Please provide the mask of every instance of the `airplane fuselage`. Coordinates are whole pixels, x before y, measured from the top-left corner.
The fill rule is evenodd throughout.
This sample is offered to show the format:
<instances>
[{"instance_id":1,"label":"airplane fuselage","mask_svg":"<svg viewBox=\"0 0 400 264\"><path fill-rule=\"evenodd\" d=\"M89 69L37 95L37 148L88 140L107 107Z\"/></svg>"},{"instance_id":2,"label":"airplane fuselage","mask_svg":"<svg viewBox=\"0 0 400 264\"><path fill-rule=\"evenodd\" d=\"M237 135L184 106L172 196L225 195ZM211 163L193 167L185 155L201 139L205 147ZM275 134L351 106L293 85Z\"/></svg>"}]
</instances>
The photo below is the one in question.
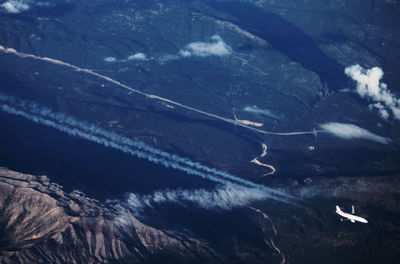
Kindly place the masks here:
<instances>
[{"instance_id":1,"label":"airplane fuselage","mask_svg":"<svg viewBox=\"0 0 400 264\"><path fill-rule=\"evenodd\" d=\"M340 206L336 206L336 213L341 216L345 218L350 220L350 221L354 223L355 222L368 223L368 222L365 218L344 212L338 207Z\"/></svg>"}]
</instances>

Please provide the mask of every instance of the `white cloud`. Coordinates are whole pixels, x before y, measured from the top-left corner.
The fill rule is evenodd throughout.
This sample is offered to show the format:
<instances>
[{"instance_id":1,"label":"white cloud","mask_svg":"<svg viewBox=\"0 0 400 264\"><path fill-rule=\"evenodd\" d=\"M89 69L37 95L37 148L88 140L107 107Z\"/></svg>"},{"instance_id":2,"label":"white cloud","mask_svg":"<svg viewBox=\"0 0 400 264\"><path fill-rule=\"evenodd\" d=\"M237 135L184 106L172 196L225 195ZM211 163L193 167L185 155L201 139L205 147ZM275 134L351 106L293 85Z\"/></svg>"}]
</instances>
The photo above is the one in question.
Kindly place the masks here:
<instances>
[{"instance_id":1,"label":"white cloud","mask_svg":"<svg viewBox=\"0 0 400 264\"><path fill-rule=\"evenodd\" d=\"M25 11L29 10L30 7L29 4L30 1L18 0L10 0L0 5L8 13L16 14Z\"/></svg>"},{"instance_id":2,"label":"white cloud","mask_svg":"<svg viewBox=\"0 0 400 264\"><path fill-rule=\"evenodd\" d=\"M365 69L358 65L354 65L346 68L345 73L355 81L357 82L356 92L363 98L366 98L372 102L368 107L378 109L380 116L384 119L388 119L390 115L389 113L390 111L395 119L400 120L400 99L396 98L396 96L388 90L387 85L381 81L383 74L382 69L378 67L374 67L370 69Z\"/></svg>"},{"instance_id":3,"label":"white cloud","mask_svg":"<svg viewBox=\"0 0 400 264\"><path fill-rule=\"evenodd\" d=\"M228 55L232 53L232 48L224 42L220 36L216 35L215 35L211 38L211 42L193 42L187 45L182 49L178 53L183 57L197 56L201 57L214 56L224 56Z\"/></svg>"},{"instance_id":4,"label":"white cloud","mask_svg":"<svg viewBox=\"0 0 400 264\"><path fill-rule=\"evenodd\" d=\"M278 119L280 119L277 115L273 114L270 110L258 108L257 106L247 106L243 108L243 111L250 113L252 113L258 115L262 115L273 118Z\"/></svg>"},{"instance_id":5,"label":"white cloud","mask_svg":"<svg viewBox=\"0 0 400 264\"><path fill-rule=\"evenodd\" d=\"M166 62L180 59L180 56L171 54L166 54L162 56L161 56L159 60L161 62Z\"/></svg>"},{"instance_id":6,"label":"white cloud","mask_svg":"<svg viewBox=\"0 0 400 264\"><path fill-rule=\"evenodd\" d=\"M142 61L147 60L147 56L143 53L139 53L141 52L128 56L130 57L127 57L127 60L137 60Z\"/></svg>"},{"instance_id":7,"label":"white cloud","mask_svg":"<svg viewBox=\"0 0 400 264\"><path fill-rule=\"evenodd\" d=\"M109 62L119 62L136 61L144 61L148 60L146 54L142 53L139 52L129 56L125 59L118 59L114 57L106 57L104 60L104 61Z\"/></svg>"},{"instance_id":8,"label":"white cloud","mask_svg":"<svg viewBox=\"0 0 400 264\"><path fill-rule=\"evenodd\" d=\"M347 139L365 139L374 141L380 143L384 144L388 144L391 140L391 139L379 136L365 129L364 129L352 124L331 122L332 123L329 123L321 124L320 127L327 132L331 134L340 138Z\"/></svg>"},{"instance_id":9,"label":"white cloud","mask_svg":"<svg viewBox=\"0 0 400 264\"><path fill-rule=\"evenodd\" d=\"M386 107L380 103L376 103L374 104L370 104L369 107L371 109L376 108L379 112L380 115L382 119L387 120L388 120L390 115L388 111L384 108Z\"/></svg>"},{"instance_id":10,"label":"white cloud","mask_svg":"<svg viewBox=\"0 0 400 264\"><path fill-rule=\"evenodd\" d=\"M181 189L175 190L171 190L157 191L151 194L146 195L132 194L134 193L129 194L127 200L121 203L114 200L109 202L116 203L135 212L139 212L146 208L151 208L164 203L171 203L189 206L193 204L205 209L214 210L222 209L227 210L252 202L270 198L270 196L265 192L259 189L230 184L225 184L227 185L220 186L213 190L200 189L192 190L185 190Z\"/></svg>"},{"instance_id":11,"label":"white cloud","mask_svg":"<svg viewBox=\"0 0 400 264\"><path fill-rule=\"evenodd\" d=\"M115 62L118 60L114 57L106 57L104 60L104 61L109 62Z\"/></svg>"},{"instance_id":12,"label":"white cloud","mask_svg":"<svg viewBox=\"0 0 400 264\"><path fill-rule=\"evenodd\" d=\"M190 43L183 48L176 54L167 54L161 55L157 58L150 57L150 60L154 60L158 61L162 63L166 62L180 59L183 57L187 57L196 56L200 57L217 56L226 56L232 53L232 48L224 42L220 36L214 34L209 42L194 42ZM114 57L109 57L105 58L105 62L116 62L139 61L145 61L149 60L146 54L139 52L122 59L117 59Z\"/></svg>"}]
</instances>

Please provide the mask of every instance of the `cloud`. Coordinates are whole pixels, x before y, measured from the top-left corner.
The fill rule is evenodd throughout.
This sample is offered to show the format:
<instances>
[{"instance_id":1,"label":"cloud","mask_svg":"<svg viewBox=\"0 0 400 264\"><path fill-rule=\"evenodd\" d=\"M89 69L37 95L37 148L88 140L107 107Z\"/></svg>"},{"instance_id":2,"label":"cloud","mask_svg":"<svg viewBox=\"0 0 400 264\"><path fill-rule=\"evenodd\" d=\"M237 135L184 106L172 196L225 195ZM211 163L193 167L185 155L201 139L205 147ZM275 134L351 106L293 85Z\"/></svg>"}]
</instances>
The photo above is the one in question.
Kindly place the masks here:
<instances>
[{"instance_id":1,"label":"cloud","mask_svg":"<svg viewBox=\"0 0 400 264\"><path fill-rule=\"evenodd\" d=\"M197 57L218 56L223 56L230 55L232 52L232 48L224 42L220 36L216 35L215 35L211 38L211 42L193 42L187 45L182 49L178 52L182 57L199 56Z\"/></svg>"},{"instance_id":2,"label":"cloud","mask_svg":"<svg viewBox=\"0 0 400 264\"><path fill-rule=\"evenodd\" d=\"M117 62L117 59L114 57L106 57L104 60L104 61L109 62Z\"/></svg>"},{"instance_id":3,"label":"cloud","mask_svg":"<svg viewBox=\"0 0 400 264\"><path fill-rule=\"evenodd\" d=\"M139 53L141 52L128 56L130 57L127 57L127 60L138 60L140 61L147 60L147 56L143 53Z\"/></svg>"},{"instance_id":4,"label":"cloud","mask_svg":"<svg viewBox=\"0 0 400 264\"><path fill-rule=\"evenodd\" d=\"M104 61L109 62L119 62L136 61L144 61L148 60L146 54L142 53L139 52L129 56L125 59L118 59L114 57L108 57L104 58Z\"/></svg>"},{"instance_id":5,"label":"cloud","mask_svg":"<svg viewBox=\"0 0 400 264\"><path fill-rule=\"evenodd\" d=\"M273 114L271 111L264 109L259 108L256 106L247 106L243 108L243 111L250 113L252 113L258 115L263 115L271 118L280 119L277 115Z\"/></svg>"},{"instance_id":6,"label":"cloud","mask_svg":"<svg viewBox=\"0 0 400 264\"><path fill-rule=\"evenodd\" d=\"M210 210L229 210L236 207L242 206L249 203L270 198L268 194L259 189L240 186L233 184L219 185L215 190L202 189L188 190L183 189L158 191L146 195L134 194L132 193L128 195L126 200L122 202L117 200L109 200L110 203L116 203L134 212L140 212L147 208L153 208L160 204L169 203L178 204L184 206L190 206L195 205L202 208Z\"/></svg>"},{"instance_id":7,"label":"cloud","mask_svg":"<svg viewBox=\"0 0 400 264\"><path fill-rule=\"evenodd\" d=\"M380 143L384 144L388 144L391 140L391 139L379 136L365 129L364 129L352 124L331 122L332 123L329 123L321 124L320 127L327 132L331 134L340 138L347 139L365 139L374 141Z\"/></svg>"},{"instance_id":8,"label":"cloud","mask_svg":"<svg viewBox=\"0 0 400 264\"><path fill-rule=\"evenodd\" d=\"M166 62L180 59L181 57L177 55L170 54L166 54L162 56L159 59L160 62Z\"/></svg>"},{"instance_id":9,"label":"cloud","mask_svg":"<svg viewBox=\"0 0 400 264\"><path fill-rule=\"evenodd\" d=\"M226 56L232 54L232 48L224 42L220 36L214 35L209 42L194 42L190 43L183 48L176 54L167 54L161 55L155 58L152 57L149 59L158 61L162 63L166 62L180 59L183 57L188 57L195 56L199 57L218 56ZM106 57L104 60L107 62L116 62L139 61L145 61L149 60L146 54L139 52L122 59L117 59L114 57Z\"/></svg>"},{"instance_id":10,"label":"cloud","mask_svg":"<svg viewBox=\"0 0 400 264\"><path fill-rule=\"evenodd\" d=\"M373 108L375 108L379 111L379 115L380 115L382 119L387 120L389 119L390 115L389 113L383 104L379 103L374 103L376 104L370 104L369 107L372 111Z\"/></svg>"},{"instance_id":11,"label":"cloud","mask_svg":"<svg viewBox=\"0 0 400 264\"><path fill-rule=\"evenodd\" d=\"M396 98L396 96L388 90L387 85L381 81L383 74L382 69L378 67L374 67L370 69L365 69L358 65L354 65L346 68L344 73L357 82L356 92L363 98L369 99L372 103L368 106L372 109L373 107L379 111L380 115L383 119L387 120L390 116L390 111L395 119L400 120L400 99Z\"/></svg>"},{"instance_id":12,"label":"cloud","mask_svg":"<svg viewBox=\"0 0 400 264\"><path fill-rule=\"evenodd\" d=\"M29 1L19 0L10 0L0 5L8 13L15 14L20 13L24 11L26 11L30 9Z\"/></svg>"}]
</instances>

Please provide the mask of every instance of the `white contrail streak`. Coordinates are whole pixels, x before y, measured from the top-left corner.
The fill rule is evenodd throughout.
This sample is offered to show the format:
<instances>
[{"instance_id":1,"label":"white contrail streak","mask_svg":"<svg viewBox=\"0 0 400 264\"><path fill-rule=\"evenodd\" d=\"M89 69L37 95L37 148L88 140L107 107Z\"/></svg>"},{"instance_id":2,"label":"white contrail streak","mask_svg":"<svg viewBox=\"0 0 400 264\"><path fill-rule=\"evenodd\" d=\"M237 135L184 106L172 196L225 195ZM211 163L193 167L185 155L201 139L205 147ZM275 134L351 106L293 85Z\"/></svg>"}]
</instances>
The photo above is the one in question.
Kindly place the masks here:
<instances>
[{"instance_id":1,"label":"white contrail streak","mask_svg":"<svg viewBox=\"0 0 400 264\"><path fill-rule=\"evenodd\" d=\"M0 94L0 109L8 113L20 116L37 123L51 127L70 135L80 137L99 144L122 151L133 156L139 157L164 166L172 168L222 184L231 184L249 187L264 191L266 196L278 201L295 204L293 201L300 199L287 194L237 177L225 172L220 171L182 157L159 150L141 142L103 129L90 123L79 121L69 116L60 113L56 113L49 109L41 107L35 103L19 100L14 97Z\"/></svg>"},{"instance_id":2,"label":"white contrail streak","mask_svg":"<svg viewBox=\"0 0 400 264\"><path fill-rule=\"evenodd\" d=\"M140 215L142 211L148 208L154 208L161 204L168 203L172 203L184 206L191 206L195 205L201 208L212 210L230 210L248 203L268 199L270 196L265 196L265 192L259 189L252 188L230 184L222 185L218 184L216 188L210 190L208 189L171 189L158 190L149 194L128 193L125 201L115 200L108 200L109 203L120 205Z\"/></svg>"},{"instance_id":3,"label":"white contrail streak","mask_svg":"<svg viewBox=\"0 0 400 264\"><path fill-rule=\"evenodd\" d=\"M170 99L147 93L138 90L126 85L107 76L97 73L92 70L75 66L75 65L58 60L46 57L42 57L31 54L28 54L16 51L15 49L10 48L6 48L0 45L0 49L3 53L12 54L17 56L21 58L30 58L47 62L59 65L70 68L79 72L83 72L99 78L135 93L144 96L148 98L157 100L162 102L166 102L172 105L194 112L216 119L239 126L262 134L286 136L312 134L315 132L313 131L287 132L273 132L260 129L244 124L235 120L211 113L177 102Z\"/></svg>"}]
</instances>

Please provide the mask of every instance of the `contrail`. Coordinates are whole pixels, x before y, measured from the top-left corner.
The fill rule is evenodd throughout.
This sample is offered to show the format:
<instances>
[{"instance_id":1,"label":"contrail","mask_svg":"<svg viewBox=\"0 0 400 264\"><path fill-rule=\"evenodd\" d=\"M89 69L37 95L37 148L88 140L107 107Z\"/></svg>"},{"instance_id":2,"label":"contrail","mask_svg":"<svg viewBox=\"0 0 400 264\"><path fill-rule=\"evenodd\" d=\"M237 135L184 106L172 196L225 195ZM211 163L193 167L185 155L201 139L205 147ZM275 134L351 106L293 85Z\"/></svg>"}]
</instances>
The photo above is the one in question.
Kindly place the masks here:
<instances>
[{"instance_id":1,"label":"contrail","mask_svg":"<svg viewBox=\"0 0 400 264\"><path fill-rule=\"evenodd\" d=\"M122 151L133 156L145 159L154 163L162 165L169 168L173 168L184 172L188 174L197 176L221 184L230 184L249 187L264 191L266 196L278 201L290 204L296 204L295 200L300 201L301 199L277 190L242 179L228 173L220 171L182 157L152 147L144 143L103 129L90 123L79 121L71 117L64 114L54 112L48 108L41 107L36 103L20 100L14 97L0 94L0 109L5 112L23 117L34 122L54 128L70 135L80 137L99 144Z\"/></svg>"},{"instance_id":2,"label":"contrail","mask_svg":"<svg viewBox=\"0 0 400 264\"><path fill-rule=\"evenodd\" d=\"M195 205L201 208L218 211L221 210L231 210L252 202L264 200L269 198L264 191L257 189L230 184L221 185L219 183L216 188L210 189L172 189L157 190L153 193L147 194L128 193L125 200L121 204L121 200L107 200L107 202L114 204L119 204L139 214L147 208L153 208L161 204L168 203L173 203L185 206L191 206Z\"/></svg>"},{"instance_id":3,"label":"contrail","mask_svg":"<svg viewBox=\"0 0 400 264\"><path fill-rule=\"evenodd\" d=\"M175 106L194 112L216 119L232 124L263 134L286 136L299 135L314 134L315 131L283 132L273 132L264 130L247 125L232 119L204 111L160 96L147 93L141 91L133 88L109 77L98 73L92 70L84 68L79 67L69 63L54 59L46 57L42 57L30 54L19 52L14 49L10 48L6 48L0 44L0 49L3 53L12 54L17 56L21 58L30 58L47 62L67 67L77 71L86 73L99 78L135 93L146 97L147 98L156 100L168 103Z\"/></svg>"}]
</instances>

